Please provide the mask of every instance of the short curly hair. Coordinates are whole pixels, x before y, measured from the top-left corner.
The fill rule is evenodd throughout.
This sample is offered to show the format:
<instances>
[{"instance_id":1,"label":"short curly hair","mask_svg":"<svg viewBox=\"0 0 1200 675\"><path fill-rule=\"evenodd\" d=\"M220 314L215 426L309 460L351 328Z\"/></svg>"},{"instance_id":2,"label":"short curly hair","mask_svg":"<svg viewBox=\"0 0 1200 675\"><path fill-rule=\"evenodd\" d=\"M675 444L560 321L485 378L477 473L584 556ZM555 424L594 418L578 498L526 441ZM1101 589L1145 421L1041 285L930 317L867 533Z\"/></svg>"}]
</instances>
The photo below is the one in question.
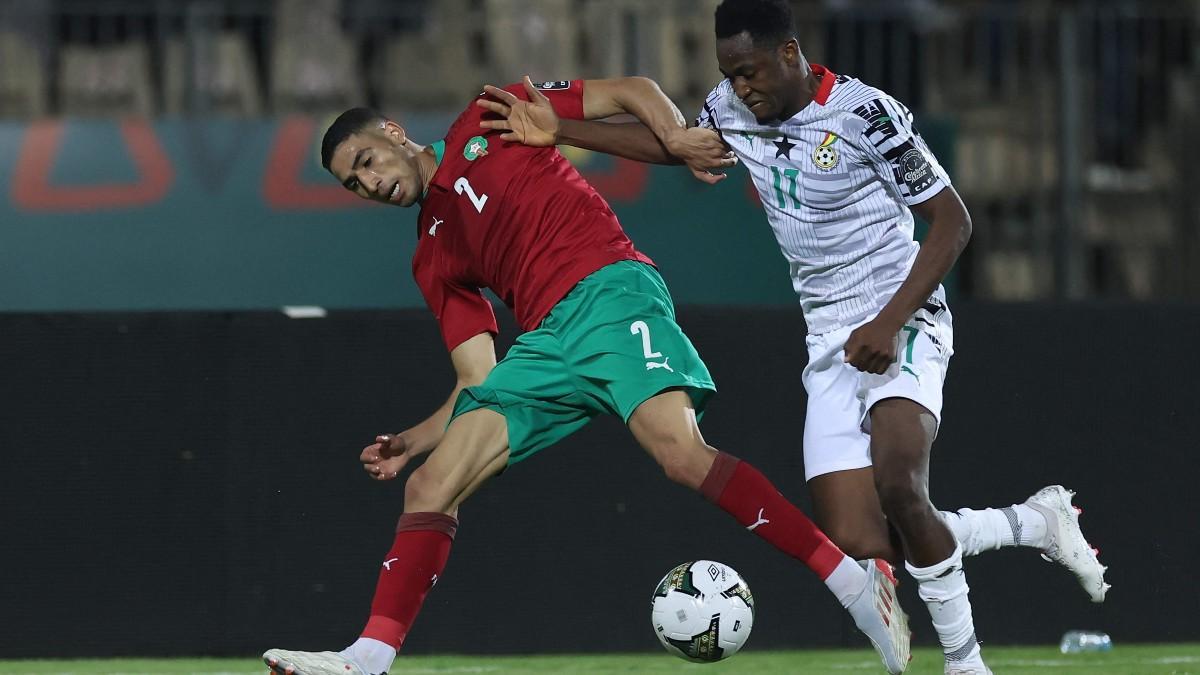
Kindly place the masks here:
<instances>
[{"instance_id":1,"label":"short curly hair","mask_svg":"<svg viewBox=\"0 0 1200 675\"><path fill-rule=\"evenodd\" d=\"M793 14L788 0L724 0L715 10L715 21L716 37L722 39L733 37L744 32L748 33L755 47L773 47L795 36Z\"/></svg>"}]
</instances>

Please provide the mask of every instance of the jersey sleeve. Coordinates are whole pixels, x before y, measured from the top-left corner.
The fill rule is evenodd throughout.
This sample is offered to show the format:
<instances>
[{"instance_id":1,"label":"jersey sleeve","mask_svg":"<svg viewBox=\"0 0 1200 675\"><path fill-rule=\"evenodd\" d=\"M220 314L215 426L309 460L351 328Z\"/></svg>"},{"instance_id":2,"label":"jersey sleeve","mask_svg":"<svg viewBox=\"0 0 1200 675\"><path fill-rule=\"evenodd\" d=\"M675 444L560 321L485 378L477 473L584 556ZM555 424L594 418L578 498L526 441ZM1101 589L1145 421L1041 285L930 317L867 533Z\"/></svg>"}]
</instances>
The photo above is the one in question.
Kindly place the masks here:
<instances>
[{"instance_id":1,"label":"jersey sleeve","mask_svg":"<svg viewBox=\"0 0 1200 675\"><path fill-rule=\"evenodd\" d=\"M894 99L883 97L870 101L855 109L854 113L866 120L867 125L863 132L866 156L875 164L878 174L895 185L906 204L912 206L926 201L951 184L949 177L914 126L912 112Z\"/></svg>"},{"instance_id":2,"label":"jersey sleeve","mask_svg":"<svg viewBox=\"0 0 1200 675\"><path fill-rule=\"evenodd\" d=\"M458 346L475 335L486 332L497 335L498 329L492 305L478 288L473 289L453 284L432 280L428 283L420 283L421 290L428 306L438 321L447 350L452 351Z\"/></svg>"},{"instance_id":3,"label":"jersey sleeve","mask_svg":"<svg viewBox=\"0 0 1200 675\"><path fill-rule=\"evenodd\" d=\"M534 86L549 99L556 113L560 118L569 119L584 119L583 98L584 80L562 80L559 81L534 82ZM530 100L522 83L509 85L503 89L516 95L523 100Z\"/></svg>"},{"instance_id":4,"label":"jersey sleeve","mask_svg":"<svg viewBox=\"0 0 1200 675\"><path fill-rule=\"evenodd\" d=\"M716 111L715 107L718 103L720 96L719 88L714 88L708 95L697 116L695 122L695 126L711 129L721 133L720 123Z\"/></svg>"}]
</instances>

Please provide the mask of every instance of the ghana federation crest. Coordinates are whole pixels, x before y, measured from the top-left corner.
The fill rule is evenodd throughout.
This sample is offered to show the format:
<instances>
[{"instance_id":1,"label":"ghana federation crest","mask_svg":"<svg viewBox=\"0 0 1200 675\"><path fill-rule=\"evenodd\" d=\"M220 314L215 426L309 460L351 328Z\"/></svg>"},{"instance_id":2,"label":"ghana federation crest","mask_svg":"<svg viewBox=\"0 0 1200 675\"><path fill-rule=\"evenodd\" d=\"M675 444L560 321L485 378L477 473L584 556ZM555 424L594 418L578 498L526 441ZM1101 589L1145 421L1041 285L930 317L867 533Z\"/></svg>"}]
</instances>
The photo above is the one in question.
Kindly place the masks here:
<instances>
[{"instance_id":1,"label":"ghana federation crest","mask_svg":"<svg viewBox=\"0 0 1200 675\"><path fill-rule=\"evenodd\" d=\"M813 150L812 157L813 162L820 170L829 171L836 167L840 159L840 156L834 145L840 138L831 132L827 132L825 137L821 143Z\"/></svg>"}]
</instances>

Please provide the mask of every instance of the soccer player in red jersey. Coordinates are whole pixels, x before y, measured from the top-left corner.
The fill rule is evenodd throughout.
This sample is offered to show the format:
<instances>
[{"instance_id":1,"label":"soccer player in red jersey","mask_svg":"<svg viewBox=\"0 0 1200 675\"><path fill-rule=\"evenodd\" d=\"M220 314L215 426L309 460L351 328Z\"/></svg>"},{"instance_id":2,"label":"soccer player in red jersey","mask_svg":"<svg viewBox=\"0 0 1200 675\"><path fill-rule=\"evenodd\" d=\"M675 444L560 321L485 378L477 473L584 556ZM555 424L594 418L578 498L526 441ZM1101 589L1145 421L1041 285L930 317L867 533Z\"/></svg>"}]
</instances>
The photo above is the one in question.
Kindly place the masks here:
<instances>
[{"instance_id":1,"label":"soccer player in red jersey","mask_svg":"<svg viewBox=\"0 0 1200 675\"><path fill-rule=\"evenodd\" d=\"M439 325L458 379L445 403L424 421L400 433L379 436L359 457L370 478L394 480L413 457L430 452L429 458L406 478L403 508L392 547L384 557L369 617L359 639L341 653L268 650L263 659L277 674L382 673L389 669L427 595L444 568L458 527L458 507L491 476L564 438L601 413L619 415L671 480L695 489L753 533L806 565L824 581L878 650L889 673L902 672L910 658L907 619L895 599L891 568L884 562L857 563L842 552L755 467L705 443L696 421L715 389L705 364L676 322L672 298L651 260L633 246L606 202L553 147L528 147L480 127L490 113L474 103L457 118L442 141L419 146L399 124L365 108L349 109L329 127L322 144L322 163L346 188L366 199L404 207L420 204L413 276ZM631 112L676 144L713 142L709 135L688 132L680 114L652 81L644 79L546 82L536 86L527 79L504 90L525 100L547 100L562 118L591 119ZM498 325L481 288L489 288L511 309L524 332L499 363L492 342Z\"/></svg>"}]
</instances>

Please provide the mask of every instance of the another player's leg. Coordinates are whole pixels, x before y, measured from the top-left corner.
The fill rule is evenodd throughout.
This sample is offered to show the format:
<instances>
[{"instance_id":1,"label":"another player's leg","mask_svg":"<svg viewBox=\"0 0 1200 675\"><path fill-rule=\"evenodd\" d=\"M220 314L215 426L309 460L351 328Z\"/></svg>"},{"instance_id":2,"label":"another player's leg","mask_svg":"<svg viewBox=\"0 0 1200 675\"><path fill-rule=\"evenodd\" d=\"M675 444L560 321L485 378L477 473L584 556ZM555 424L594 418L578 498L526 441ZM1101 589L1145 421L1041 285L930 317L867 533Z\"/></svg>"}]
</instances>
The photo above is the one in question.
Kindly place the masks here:
<instances>
[{"instance_id":1,"label":"another player's leg","mask_svg":"<svg viewBox=\"0 0 1200 675\"><path fill-rule=\"evenodd\" d=\"M478 409L459 415L449 426L443 439L424 464L410 475L405 486L405 511L399 520L393 544L383 561L368 621L359 639L342 652L301 652L273 649L264 653L264 661L277 673L292 675L374 675L387 672L422 606L425 597L444 569L458 524L456 516L460 504L489 478L506 466L509 452L506 419L494 410Z\"/></svg>"},{"instance_id":2,"label":"another player's leg","mask_svg":"<svg viewBox=\"0 0 1200 675\"><path fill-rule=\"evenodd\" d=\"M974 627L968 587L962 565L962 549L930 500L928 493L928 461L937 423L932 413L914 401L902 398L887 398L876 403L870 410L872 434L871 443L875 482L883 511L900 536L905 552L907 570L918 584L918 594L927 605L946 658L946 672L980 675L990 672L983 663Z\"/></svg>"},{"instance_id":3,"label":"another player's leg","mask_svg":"<svg viewBox=\"0 0 1200 675\"><path fill-rule=\"evenodd\" d=\"M807 336L808 362L803 371L802 383L808 393L802 442L805 476L814 506L815 519L825 533L848 555L858 560L878 557L898 566L903 563L903 553L880 507L871 466L870 437L862 429L863 402L860 397L861 373L844 362L842 351L850 327L826 334Z\"/></svg>"},{"instance_id":4,"label":"another player's leg","mask_svg":"<svg viewBox=\"0 0 1200 675\"><path fill-rule=\"evenodd\" d=\"M902 547L898 534L889 524L880 505L872 467L829 472L813 477L808 481L809 492L812 497L816 521L835 544L850 556L859 560L874 558L885 560L895 566L904 564ZM862 443L870 443L864 433Z\"/></svg>"},{"instance_id":5,"label":"another player's leg","mask_svg":"<svg viewBox=\"0 0 1200 675\"><path fill-rule=\"evenodd\" d=\"M785 553L801 561L822 579L874 644L891 674L903 672L909 660L909 634L906 617L895 598L895 580L888 565L871 561L864 567L838 549L819 528L781 494L773 484L753 466L706 444L700 432L690 397L682 390L671 390L659 394L642 403L629 418L629 427L639 442L657 461L670 479L698 491L736 519L738 523Z\"/></svg>"}]
</instances>

